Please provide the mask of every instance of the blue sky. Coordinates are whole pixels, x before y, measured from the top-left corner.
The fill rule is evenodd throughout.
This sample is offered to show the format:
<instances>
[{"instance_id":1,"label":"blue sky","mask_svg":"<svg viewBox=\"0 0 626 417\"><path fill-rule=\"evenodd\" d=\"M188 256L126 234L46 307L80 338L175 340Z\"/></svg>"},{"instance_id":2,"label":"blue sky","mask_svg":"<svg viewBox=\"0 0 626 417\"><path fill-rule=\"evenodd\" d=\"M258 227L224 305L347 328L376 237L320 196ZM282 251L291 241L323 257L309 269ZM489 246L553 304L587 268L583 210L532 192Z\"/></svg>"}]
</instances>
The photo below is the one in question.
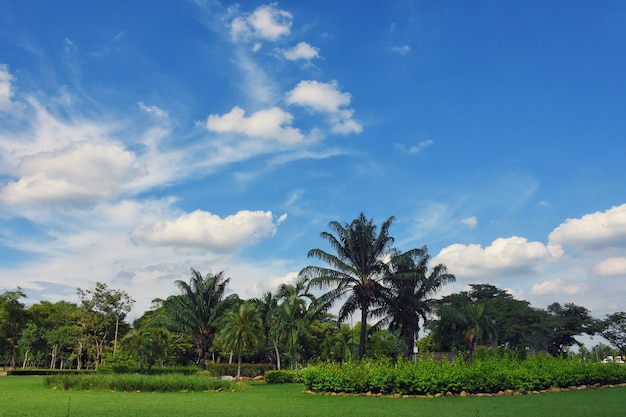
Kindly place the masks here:
<instances>
[{"instance_id":1,"label":"blue sky","mask_svg":"<svg viewBox=\"0 0 626 417\"><path fill-rule=\"evenodd\" d=\"M279 2L160 1L112 2L1 0L0 25L0 292L22 286L31 301L76 300L75 288L92 288L98 280L128 292L136 299L135 316L149 308L150 300L177 292L173 280L189 278L189 267L231 276L230 288L244 298L255 297L295 278L301 268L313 262L305 256L310 248L328 249L320 236L330 221L349 222L363 212L379 224L391 215L397 218L390 231L401 251L427 244L434 263L445 263L458 280L441 294L464 290L469 283L492 283L541 308L555 301L583 304L597 317L626 309L626 5L621 1L517 1L371 2L355 1Z\"/></svg>"}]
</instances>

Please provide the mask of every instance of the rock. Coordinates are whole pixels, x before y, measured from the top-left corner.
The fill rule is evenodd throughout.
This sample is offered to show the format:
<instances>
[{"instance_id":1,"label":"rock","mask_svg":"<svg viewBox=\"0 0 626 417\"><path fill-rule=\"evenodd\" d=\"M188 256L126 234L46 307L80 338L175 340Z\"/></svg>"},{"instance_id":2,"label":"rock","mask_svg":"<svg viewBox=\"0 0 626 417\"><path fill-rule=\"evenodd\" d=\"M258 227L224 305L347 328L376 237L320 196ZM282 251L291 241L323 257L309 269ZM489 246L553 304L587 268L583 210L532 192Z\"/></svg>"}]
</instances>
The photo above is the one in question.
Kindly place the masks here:
<instances>
[{"instance_id":1,"label":"rock","mask_svg":"<svg viewBox=\"0 0 626 417\"><path fill-rule=\"evenodd\" d=\"M444 397L444 394L440 393L436 393L434 397L436 398L440 398Z\"/></svg>"},{"instance_id":2,"label":"rock","mask_svg":"<svg viewBox=\"0 0 626 417\"><path fill-rule=\"evenodd\" d=\"M235 378L233 376L227 375L223 375L225 376L221 376L221 379L225 381L234 381Z\"/></svg>"},{"instance_id":3,"label":"rock","mask_svg":"<svg viewBox=\"0 0 626 417\"><path fill-rule=\"evenodd\" d=\"M447 391L445 395L448 397L449 397L453 396L453 393L451 391Z\"/></svg>"},{"instance_id":4,"label":"rock","mask_svg":"<svg viewBox=\"0 0 626 417\"><path fill-rule=\"evenodd\" d=\"M464 390L459 394L462 397L468 397L469 395L469 393Z\"/></svg>"}]
</instances>

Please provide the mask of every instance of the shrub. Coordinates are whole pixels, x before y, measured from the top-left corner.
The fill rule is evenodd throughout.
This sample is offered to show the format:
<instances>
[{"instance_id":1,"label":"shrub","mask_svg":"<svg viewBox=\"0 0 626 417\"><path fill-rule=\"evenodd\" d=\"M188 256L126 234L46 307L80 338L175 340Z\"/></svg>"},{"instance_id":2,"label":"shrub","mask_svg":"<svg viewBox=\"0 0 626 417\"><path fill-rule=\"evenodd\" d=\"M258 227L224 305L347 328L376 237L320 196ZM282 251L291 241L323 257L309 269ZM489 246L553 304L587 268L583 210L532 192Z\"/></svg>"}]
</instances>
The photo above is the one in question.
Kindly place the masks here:
<instances>
[{"instance_id":1,"label":"shrub","mask_svg":"<svg viewBox=\"0 0 626 417\"><path fill-rule=\"evenodd\" d=\"M44 377L44 385L52 387L57 387L67 390L104 390L127 391L158 392L187 391L212 391L233 390L240 386L235 383L205 376L197 375L184 375L180 374L158 375L120 374L92 374L90 375L52 375Z\"/></svg>"},{"instance_id":2,"label":"shrub","mask_svg":"<svg viewBox=\"0 0 626 417\"><path fill-rule=\"evenodd\" d=\"M302 371L298 370L267 370L264 376L266 381L269 383L302 383Z\"/></svg>"},{"instance_id":3,"label":"shrub","mask_svg":"<svg viewBox=\"0 0 626 417\"><path fill-rule=\"evenodd\" d=\"M496 352L476 357L470 366L461 361L454 364L427 359L415 364L411 362L376 362L366 361L343 364L327 363L310 367L302 372L302 379L307 389L316 391L356 393L367 393L430 394L452 392L488 393L509 390L541 390L553 387L566 387L585 384L613 384L626 382L626 367L617 364L586 363L579 360L571 360L542 355L520 360L517 356L500 353Z\"/></svg>"}]
</instances>

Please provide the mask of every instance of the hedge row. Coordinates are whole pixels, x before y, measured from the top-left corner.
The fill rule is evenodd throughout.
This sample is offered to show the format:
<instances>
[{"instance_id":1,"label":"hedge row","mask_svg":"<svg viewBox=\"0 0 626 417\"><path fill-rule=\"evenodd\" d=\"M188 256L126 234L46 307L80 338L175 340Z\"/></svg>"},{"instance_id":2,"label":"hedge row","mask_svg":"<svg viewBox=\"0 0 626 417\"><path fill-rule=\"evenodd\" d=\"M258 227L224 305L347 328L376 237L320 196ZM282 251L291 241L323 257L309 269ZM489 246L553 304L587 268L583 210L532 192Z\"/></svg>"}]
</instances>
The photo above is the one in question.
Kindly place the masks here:
<instances>
[{"instance_id":1,"label":"hedge row","mask_svg":"<svg viewBox=\"0 0 626 417\"><path fill-rule=\"evenodd\" d=\"M424 395L450 392L455 393L495 393L509 389L516 390L538 391L555 387L563 388L572 386L602 384L616 384L626 382L626 367L618 364L587 363L577 360L570 360L545 356L536 356L525 360L503 359L494 359L476 360L470 365L435 361L431 359L416 363L401 361L395 363L389 362L377 363L365 361L344 364L328 363L310 367L303 371L302 378L307 389L320 392L370 393L420 395Z\"/></svg>"},{"instance_id":2,"label":"hedge row","mask_svg":"<svg viewBox=\"0 0 626 417\"><path fill-rule=\"evenodd\" d=\"M20 369L16 370L8 370L6 375L17 376L21 376L52 375L75 374L85 374L94 373L94 370L87 370L65 369Z\"/></svg>"},{"instance_id":3,"label":"hedge row","mask_svg":"<svg viewBox=\"0 0 626 417\"><path fill-rule=\"evenodd\" d=\"M200 375L184 375L180 374L160 375L116 374L104 374L76 375L66 374L64 375L51 375L44 377L44 384L49 387L67 390L91 390L161 392L192 391L228 391L242 388L235 383Z\"/></svg>"},{"instance_id":4,"label":"hedge row","mask_svg":"<svg viewBox=\"0 0 626 417\"><path fill-rule=\"evenodd\" d=\"M217 377L225 375L236 376L237 374L237 364L235 363L230 364L226 363L218 363L206 362L206 371L211 375ZM265 375L266 372L272 369L272 365L259 363L260 364L249 364L242 364L241 371L241 377L252 378Z\"/></svg>"}]
</instances>

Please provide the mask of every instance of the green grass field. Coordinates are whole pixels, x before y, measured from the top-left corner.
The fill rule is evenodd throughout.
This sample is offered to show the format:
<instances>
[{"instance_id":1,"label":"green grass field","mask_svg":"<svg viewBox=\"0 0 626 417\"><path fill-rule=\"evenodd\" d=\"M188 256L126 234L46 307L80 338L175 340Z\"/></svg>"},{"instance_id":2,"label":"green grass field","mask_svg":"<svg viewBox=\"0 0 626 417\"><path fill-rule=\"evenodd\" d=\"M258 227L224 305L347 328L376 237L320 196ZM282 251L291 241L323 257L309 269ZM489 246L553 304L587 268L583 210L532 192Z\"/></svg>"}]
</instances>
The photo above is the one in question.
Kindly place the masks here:
<instances>
[{"instance_id":1,"label":"green grass field","mask_svg":"<svg viewBox=\"0 0 626 417\"><path fill-rule=\"evenodd\" d=\"M54 390L44 386L42 377L15 377L5 376L0 378L0 416L33 416L40 417L73 416L132 416L136 417L183 416L295 416L299 417L316 416L447 416L479 417L494 416L528 417L543 416L557 417L600 416L626 416L626 387L571 392L549 393L537 395L498 397L402 398L351 397L303 394L303 385L253 385L248 389L236 392L205 393L195 392L158 393L91 392Z\"/></svg>"}]
</instances>

